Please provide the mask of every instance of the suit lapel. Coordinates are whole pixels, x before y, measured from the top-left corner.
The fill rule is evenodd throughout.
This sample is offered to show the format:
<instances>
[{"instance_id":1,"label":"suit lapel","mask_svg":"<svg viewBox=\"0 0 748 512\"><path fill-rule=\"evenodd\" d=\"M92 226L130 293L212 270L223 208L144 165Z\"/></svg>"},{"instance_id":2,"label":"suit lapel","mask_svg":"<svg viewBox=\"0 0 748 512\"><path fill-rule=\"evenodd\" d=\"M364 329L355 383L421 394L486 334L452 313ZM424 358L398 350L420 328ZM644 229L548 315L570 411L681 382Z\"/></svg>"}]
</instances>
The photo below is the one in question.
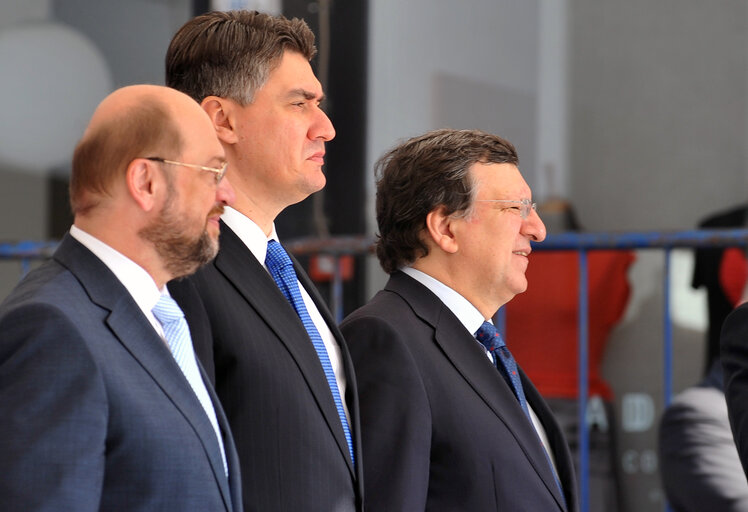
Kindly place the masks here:
<instances>
[{"instance_id":1,"label":"suit lapel","mask_svg":"<svg viewBox=\"0 0 748 512\"><path fill-rule=\"evenodd\" d=\"M129 293L104 263L68 234L63 240L54 257L77 277L93 302L110 312L106 322L114 335L130 354L145 370L168 397L192 427L202 443L228 510L232 510L230 493L213 427L199 401L167 347L150 324Z\"/></svg>"},{"instance_id":2,"label":"suit lapel","mask_svg":"<svg viewBox=\"0 0 748 512\"><path fill-rule=\"evenodd\" d=\"M534 429L530 424L510 387L491 363L471 333L468 333L463 325L451 311L427 288L405 274L396 272L391 278L386 288L397 293L410 304L416 314L434 329L434 340L454 367L512 434L546 486L563 510L563 502L540 440Z\"/></svg>"},{"instance_id":3,"label":"suit lapel","mask_svg":"<svg viewBox=\"0 0 748 512\"><path fill-rule=\"evenodd\" d=\"M224 448L229 474L227 485L228 485L227 493L230 495L230 505L228 502L226 507L230 510L242 511L240 463L228 420L213 387L209 382L209 377L201 362L197 360L199 369L214 408L224 444ZM221 471L223 468L222 461L221 462Z\"/></svg>"},{"instance_id":4,"label":"suit lapel","mask_svg":"<svg viewBox=\"0 0 748 512\"><path fill-rule=\"evenodd\" d=\"M562 431L551 410L538 391L520 367L519 370L526 398L545 428L549 444L555 458L558 477L567 496L566 503L576 504L578 501L575 475L572 457L566 439L562 436ZM570 511L574 507L568 507Z\"/></svg>"},{"instance_id":5,"label":"suit lapel","mask_svg":"<svg viewBox=\"0 0 748 512\"><path fill-rule=\"evenodd\" d=\"M230 228L221 221L221 248L214 264L219 272L233 285L276 335L278 339L287 349L299 368L311 391L352 473L353 468L345 438L336 407L316 351L299 317L265 268ZM312 297L316 294L313 287L305 287ZM303 276L295 260L297 275ZM329 321L324 311L321 309L324 319Z\"/></svg>"}]
</instances>

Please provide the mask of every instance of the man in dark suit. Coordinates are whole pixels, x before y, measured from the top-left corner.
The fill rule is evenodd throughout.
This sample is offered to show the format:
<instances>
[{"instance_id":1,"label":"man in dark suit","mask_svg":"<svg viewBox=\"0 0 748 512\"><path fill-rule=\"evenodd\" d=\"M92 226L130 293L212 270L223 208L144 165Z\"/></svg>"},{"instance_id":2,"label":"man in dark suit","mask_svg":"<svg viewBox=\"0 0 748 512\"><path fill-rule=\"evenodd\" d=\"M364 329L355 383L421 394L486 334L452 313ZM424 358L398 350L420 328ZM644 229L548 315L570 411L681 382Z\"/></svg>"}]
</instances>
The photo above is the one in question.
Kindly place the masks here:
<instances>
[{"instance_id":1,"label":"man in dark suit","mask_svg":"<svg viewBox=\"0 0 748 512\"><path fill-rule=\"evenodd\" d=\"M74 153L71 180L71 203L76 220L51 259L26 276L0 307L0 500L3 510L136 511L241 511L238 459L227 421L211 386L195 360L190 334L165 286L168 280L190 273L213 257L217 250L218 220L224 204L233 201L233 190L223 178L224 152L205 113L188 96L163 86L130 86L114 92L100 104ZM190 308L199 306L198 298L187 302ZM192 339L210 333L193 331Z\"/></svg>"},{"instance_id":2,"label":"man in dark suit","mask_svg":"<svg viewBox=\"0 0 748 512\"><path fill-rule=\"evenodd\" d=\"M732 258L736 252L743 252L741 248L707 247L701 247L694 250L695 257L692 281L692 287L696 289L703 287L707 293L707 301L708 323L706 334L706 346L704 362L704 376L706 377L712 368L714 361L719 359L720 351L720 334L724 320L735 307L737 297L731 297L729 291L724 285L726 276L732 277L734 272L733 264L743 258ZM741 228L748 225L748 206L742 205L733 207L709 215L698 224L699 229ZM733 279L731 285L737 286L739 291L741 285L738 279Z\"/></svg>"},{"instance_id":3,"label":"man in dark suit","mask_svg":"<svg viewBox=\"0 0 748 512\"><path fill-rule=\"evenodd\" d=\"M349 344L359 383L367 512L457 511L577 511L577 501L572 461L563 434L540 395L515 362L490 321L498 308L526 289L525 273L532 241L543 241L546 230L531 201L531 192L517 168L517 155L512 145L499 137L477 131L438 130L409 140L389 152L378 162L376 211L379 231L376 249L381 266L391 276L384 290L346 319L341 328Z\"/></svg>"},{"instance_id":4,"label":"man in dark suit","mask_svg":"<svg viewBox=\"0 0 748 512\"><path fill-rule=\"evenodd\" d=\"M166 55L166 84L192 95L209 115L229 159L229 175L238 198L222 217L220 250L216 260L190 278L200 293L211 322L214 339L212 358L204 363L214 368L216 389L232 426L242 467L244 503L246 511L345 511L362 510L362 481L356 384L347 347L327 307L298 263L286 255L278 240L273 221L282 210L324 187L323 166L326 142L336 135L331 122L319 106L324 93L308 62L315 53L313 33L303 21L244 11L206 13L188 22L175 34Z\"/></svg>"},{"instance_id":5,"label":"man in dark suit","mask_svg":"<svg viewBox=\"0 0 748 512\"><path fill-rule=\"evenodd\" d=\"M704 511L743 512L748 511L748 484L744 475L729 423L724 391L723 373L719 360L715 360L709 373L699 384L688 388L677 395L663 413L659 428L659 449L660 473L668 501L673 510L679 512L700 512Z\"/></svg>"},{"instance_id":6,"label":"man in dark suit","mask_svg":"<svg viewBox=\"0 0 748 512\"><path fill-rule=\"evenodd\" d=\"M724 389L730 425L744 473L748 476L748 303L746 299L747 295L745 290L740 304L728 315L723 324L721 333L720 358L724 374Z\"/></svg>"}]
</instances>

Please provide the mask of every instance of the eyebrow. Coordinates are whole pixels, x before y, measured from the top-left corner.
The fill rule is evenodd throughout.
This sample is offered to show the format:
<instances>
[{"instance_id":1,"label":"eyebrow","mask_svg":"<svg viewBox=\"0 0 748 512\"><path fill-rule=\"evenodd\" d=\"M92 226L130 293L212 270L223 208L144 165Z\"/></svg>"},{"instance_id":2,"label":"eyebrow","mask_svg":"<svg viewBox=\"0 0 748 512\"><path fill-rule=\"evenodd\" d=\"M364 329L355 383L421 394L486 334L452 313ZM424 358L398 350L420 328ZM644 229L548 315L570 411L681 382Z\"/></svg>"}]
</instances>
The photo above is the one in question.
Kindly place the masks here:
<instances>
[{"instance_id":1,"label":"eyebrow","mask_svg":"<svg viewBox=\"0 0 748 512\"><path fill-rule=\"evenodd\" d=\"M316 93L304 89L298 88L300 89L294 89L288 92L288 97L302 97L306 100L316 100L320 102L324 101L326 97L322 94L318 96Z\"/></svg>"},{"instance_id":2,"label":"eyebrow","mask_svg":"<svg viewBox=\"0 0 748 512\"><path fill-rule=\"evenodd\" d=\"M211 165L213 165L217 163L221 165L222 165L227 162L227 158L220 156L214 156L207 162Z\"/></svg>"}]
</instances>

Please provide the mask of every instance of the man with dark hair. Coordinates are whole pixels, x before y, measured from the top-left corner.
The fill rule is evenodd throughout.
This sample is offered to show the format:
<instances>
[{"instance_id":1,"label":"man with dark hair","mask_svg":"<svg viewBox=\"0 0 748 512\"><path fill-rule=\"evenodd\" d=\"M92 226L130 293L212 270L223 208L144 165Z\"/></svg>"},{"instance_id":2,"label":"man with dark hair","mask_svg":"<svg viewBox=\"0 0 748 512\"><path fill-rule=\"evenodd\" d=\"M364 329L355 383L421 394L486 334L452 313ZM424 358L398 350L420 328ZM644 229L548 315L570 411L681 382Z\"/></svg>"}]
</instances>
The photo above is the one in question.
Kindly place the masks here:
<instances>
[{"instance_id":1,"label":"man with dark hair","mask_svg":"<svg viewBox=\"0 0 748 512\"><path fill-rule=\"evenodd\" d=\"M195 358L192 342L211 335L208 330L188 326L166 287L166 282L193 272L217 254L220 213L235 195L228 182L221 179L226 169L223 150L205 113L186 95L161 86L130 86L111 93L99 106L74 153L70 186L74 223L51 259L26 276L0 307L0 500L3 510L118 511L192 510L237 512L241 510L239 463L227 421L210 383ZM200 297L184 295L184 311L199 313Z\"/></svg>"},{"instance_id":2,"label":"man with dark hair","mask_svg":"<svg viewBox=\"0 0 748 512\"><path fill-rule=\"evenodd\" d=\"M253 12L209 12L190 21L176 33L166 54L166 83L193 96L209 115L229 161L229 177L236 188L237 200L221 219L221 248L216 259L190 279L199 291L209 315L214 338L212 358L203 362L215 370L215 384L235 435L241 464L246 511L361 511L363 490L359 442L357 391L350 356L334 320L308 276L279 243L273 220L287 207L323 188L325 143L336 135L330 120L320 108L324 93L308 62L315 53L313 33L303 21Z\"/></svg>"},{"instance_id":3,"label":"man with dark hair","mask_svg":"<svg viewBox=\"0 0 748 512\"><path fill-rule=\"evenodd\" d=\"M366 487L366 509L370 512L454 511L458 510L577 511L575 480L571 458L561 430L540 395L516 363L490 320L498 308L526 289L525 273L532 242L545 239L545 228L531 200L531 192L517 168L517 155L512 145L499 137L477 131L437 130L409 140L384 155L377 165L376 211L378 226L377 257L390 278L384 290L345 320L340 328L348 338L359 386Z\"/></svg>"}]
</instances>

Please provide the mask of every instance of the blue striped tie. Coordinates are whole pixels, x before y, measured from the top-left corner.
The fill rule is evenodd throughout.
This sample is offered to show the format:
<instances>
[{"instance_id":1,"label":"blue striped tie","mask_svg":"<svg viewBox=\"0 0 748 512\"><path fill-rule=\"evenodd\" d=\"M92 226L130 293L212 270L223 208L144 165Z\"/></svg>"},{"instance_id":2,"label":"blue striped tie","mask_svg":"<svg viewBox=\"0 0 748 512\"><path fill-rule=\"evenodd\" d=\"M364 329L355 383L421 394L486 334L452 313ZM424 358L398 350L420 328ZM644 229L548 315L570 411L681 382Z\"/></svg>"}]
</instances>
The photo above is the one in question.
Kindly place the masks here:
<instances>
[{"instance_id":1,"label":"blue striped tie","mask_svg":"<svg viewBox=\"0 0 748 512\"><path fill-rule=\"evenodd\" d=\"M228 475L228 470L223 441L214 408L198 368L188 326L181 309L172 297L166 295L161 295L160 299L152 309L153 314L163 327L166 342L176 362L193 390L209 419L215 432L222 457L226 475Z\"/></svg>"},{"instance_id":2,"label":"blue striped tie","mask_svg":"<svg viewBox=\"0 0 748 512\"><path fill-rule=\"evenodd\" d=\"M355 464L352 439L348 423L334 372L324 343L307 310L302 298L293 264L285 249L275 240L268 241L265 263L277 285L290 304L294 307L313 344L328 382L340 419L351 457L351 461Z\"/></svg>"}]
</instances>

